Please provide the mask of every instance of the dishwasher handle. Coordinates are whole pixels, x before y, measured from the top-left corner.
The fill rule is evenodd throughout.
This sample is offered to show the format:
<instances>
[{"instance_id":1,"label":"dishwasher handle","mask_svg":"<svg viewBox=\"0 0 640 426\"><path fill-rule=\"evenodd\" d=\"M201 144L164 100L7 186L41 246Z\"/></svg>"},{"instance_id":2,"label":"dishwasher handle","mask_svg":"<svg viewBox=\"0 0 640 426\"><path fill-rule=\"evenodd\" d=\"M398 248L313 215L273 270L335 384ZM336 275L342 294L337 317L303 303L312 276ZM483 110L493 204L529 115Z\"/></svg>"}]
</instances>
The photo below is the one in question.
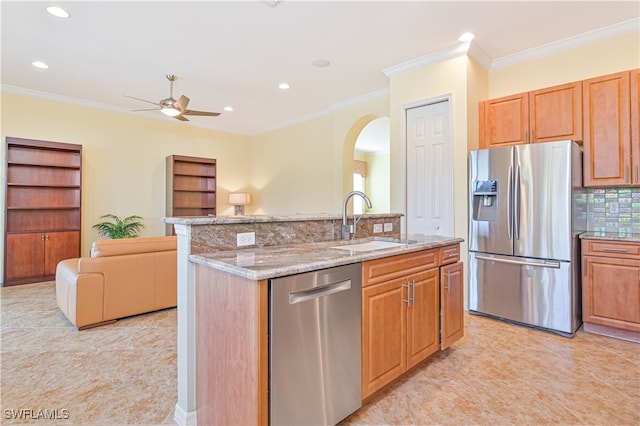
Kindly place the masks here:
<instances>
[{"instance_id":1,"label":"dishwasher handle","mask_svg":"<svg viewBox=\"0 0 640 426\"><path fill-rule=\"evenodd\" d=\"M289 304L291 305L315 299L337 293L351 289L351 280L346 280L315 287L309 288L289 293Z\"/></svg>"}]
</instances>

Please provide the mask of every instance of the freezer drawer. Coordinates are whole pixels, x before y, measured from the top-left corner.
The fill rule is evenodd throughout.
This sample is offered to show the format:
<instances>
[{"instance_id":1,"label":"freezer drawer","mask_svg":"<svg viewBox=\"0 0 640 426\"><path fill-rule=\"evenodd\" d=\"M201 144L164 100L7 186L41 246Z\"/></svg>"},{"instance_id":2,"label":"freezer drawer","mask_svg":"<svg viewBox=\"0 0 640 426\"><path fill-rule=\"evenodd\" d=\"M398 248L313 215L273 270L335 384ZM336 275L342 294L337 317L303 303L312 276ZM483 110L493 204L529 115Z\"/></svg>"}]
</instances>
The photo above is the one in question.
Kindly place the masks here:
<instances>
[{"instance_id":1,"label":"freezer drawer","mask_svg":"<svg viewBox=\"0 0 640 426\"><path fill-rule=\"evenodd\" d=\"M581 323L579 307L579 286L572 278L571 262L554 261L471 252L469 256L469 310L473 313L480 313L524 324L547 329L567 335L572 335Z\"/></svg>"}]
</instances>

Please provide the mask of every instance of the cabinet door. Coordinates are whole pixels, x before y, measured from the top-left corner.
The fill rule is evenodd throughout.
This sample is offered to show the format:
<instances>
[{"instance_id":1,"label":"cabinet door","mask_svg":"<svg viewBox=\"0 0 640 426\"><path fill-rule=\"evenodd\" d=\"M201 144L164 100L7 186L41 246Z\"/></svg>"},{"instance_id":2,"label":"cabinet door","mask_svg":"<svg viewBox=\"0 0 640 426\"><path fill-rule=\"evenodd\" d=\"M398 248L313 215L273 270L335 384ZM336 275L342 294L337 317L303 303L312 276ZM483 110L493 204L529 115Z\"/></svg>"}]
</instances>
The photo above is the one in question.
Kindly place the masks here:
<instances>
[{"instance_id":1,"label":"cabinet door","mask_svg":"<svg viewBox=\"0 0 640 426\"><path fill-rule=\"evenodd\" d=\"M441 267L441 283L440 294L441 316L441 349L445 349L464 336L464 311L463 288L463 264L461 262Z\"/></svg>"},{"instance_id":2,"label":"cabinet door","mask_svg":"<svg viewBox=\"0 0 640 426\"><path fill-rule=\"evenodd\" d=\"M623 72L583 81L584 145L584 186L592 186L627 185L631 183L630 103L629 72Z\"/></svg>"},{"instance_id":3,"label":"cabinet door","mask_svg":"<svg viewBox=\"0 0 640 426\"><path fill-rule=\"evenodd\" d=\"M367 397L402 374L406 369L406 311L408 292L407 279L399 279L363 288L362 297L362 324L363 328L362 341L362 390L363 398Z\"/></svg>"},{"instance_id":4,"label":"cabinet door","mask_svg":"<svg viewBox=\"0 0 640 426\"><path fill-rule=\"evenodd\" d=\"M11 280L44 275L44 234L40 233L22 233L18 234L7 234L6 241L6 253L5 276L6 280Z\"/></svg>"},{"instance_id":5,"label":"cabinet door","mask_svg":"<svg viewBox=\"0 0 640 426\"><path fill-rule=\"evenodd\" d=\"M79 231L69 231L65 232L49 232L45 234L44 275L55 275L56 267L61 260L79 257L80 252L79 243Z\"/></svg>"},{"instance_id":6,"label":"cabinet door","mask_svg":"<svg viewBox=\"0 0 640 426\"><path fill-rule=\"evenodd\" d=\"M529 124L529 107L528 93L519 94L480 102L480 148L489 148L514 145L528 142Z\"/></svg>"},{"instance_id":7,"label":"cabinet door","mask_svg":"<svg viewBox=\"0 0 640 426\"><path fill-rule=\"evenodd\" d=\"M632 153L633 181L633 185L640 185L640 70L637 69L630 72L630 80L631 114L631 149Z\"/></svg>"},{"instance_id":8,"label":"cabinet door","mask_svg":"<svg viewBox=\"0 0 640 426\"><path fill-rule=\"evenodd\" d=\"M530 130L531 134L529 140L533 142L544 142L560 140L582 140L583 129L582 110L582 82L576 82L529 92Z\"/></svg>"},{"instance_id":9,"label":"cabinet door","mask_svg":"<svg viewBox=\"0 0 640 426\"><path fill-rule=\"evenodd\" d=\"M593 323L616 327L622 329L634 331L640 331L640 261L636 260L605 257L586 256L583 286L583 321Z\"/></svg>"},{"instance_id":10,"label":"cabinet door","mask_svg":"<svg viewBox=\"0 0 640 426\"><path fill-rule=\"evenodd\" d=\"M439 284L438 267L422 273L410 276L408 280L413 283L411 290L411 301L407 309L407 368L410 368L439 350L439 314Z\"/></svg>"}]
</instances>

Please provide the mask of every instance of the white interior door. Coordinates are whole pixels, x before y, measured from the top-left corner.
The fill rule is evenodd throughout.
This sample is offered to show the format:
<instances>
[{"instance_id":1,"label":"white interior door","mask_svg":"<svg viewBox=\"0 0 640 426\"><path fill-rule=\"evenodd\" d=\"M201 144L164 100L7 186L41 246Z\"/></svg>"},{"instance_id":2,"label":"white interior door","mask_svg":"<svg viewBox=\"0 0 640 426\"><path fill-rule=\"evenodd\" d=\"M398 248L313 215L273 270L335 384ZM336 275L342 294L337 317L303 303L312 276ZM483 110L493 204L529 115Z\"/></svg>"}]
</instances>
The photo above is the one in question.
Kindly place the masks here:
<instances>
[{"instance_id":1,"label":"white interior door","mask_svg":"<svg viewBox=\"0 0 640 426\"><path fill-rule=\"evenodd\" d=\"M449 100L412 108L406 110L407 168L407 207L406 212L407 230L408 234L420 234L453 236L453 149L450 136L449 115Z\"/></svg>"}]
</instances>

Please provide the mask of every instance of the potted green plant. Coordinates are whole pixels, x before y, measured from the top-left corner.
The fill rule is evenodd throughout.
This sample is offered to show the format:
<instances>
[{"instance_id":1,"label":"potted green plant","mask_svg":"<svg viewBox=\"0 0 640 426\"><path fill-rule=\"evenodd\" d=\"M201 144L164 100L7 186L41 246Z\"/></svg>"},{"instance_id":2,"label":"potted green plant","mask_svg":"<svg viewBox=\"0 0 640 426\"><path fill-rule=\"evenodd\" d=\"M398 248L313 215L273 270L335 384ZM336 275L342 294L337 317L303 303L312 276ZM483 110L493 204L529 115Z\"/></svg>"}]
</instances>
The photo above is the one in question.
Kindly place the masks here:
<instances>
[{"instance_id":1,"label":"potted green plant","mask_svg":"<svg viewBox=\"0 0 640 426\"><path fill-rule=\"evenodd\" d=\"M101 236L111 239L134 238L138 236L138 232L145 226L140 221L142 217L134 215L123 218L124 219L112 214L106 214L100 217L100 219L106 219L92 226L96 229Z\"/></svg>"}]
</instances>

